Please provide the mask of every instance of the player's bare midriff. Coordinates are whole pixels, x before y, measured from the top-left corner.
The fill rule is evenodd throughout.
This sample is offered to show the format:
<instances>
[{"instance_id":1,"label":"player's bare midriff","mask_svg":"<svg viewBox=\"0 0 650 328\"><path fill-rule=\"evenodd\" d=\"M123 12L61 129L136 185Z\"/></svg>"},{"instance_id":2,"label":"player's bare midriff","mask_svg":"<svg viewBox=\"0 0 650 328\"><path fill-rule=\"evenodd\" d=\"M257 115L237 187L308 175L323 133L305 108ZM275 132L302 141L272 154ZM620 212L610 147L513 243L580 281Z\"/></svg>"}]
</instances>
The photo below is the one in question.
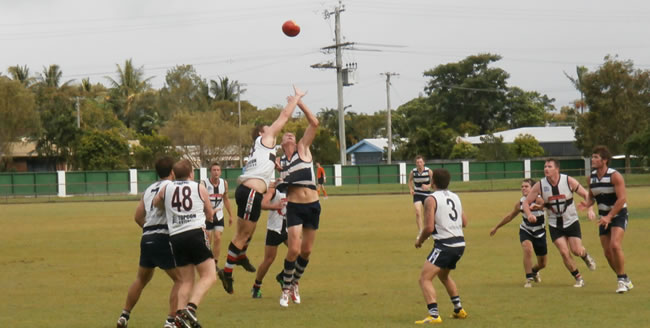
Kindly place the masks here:
<instances>
[{"instance_id":1,"label":"player's bare midriff","mask_svg":"<svg viewBox=\"0 0 650 328\"><path fill-rule=\"evenodd\" d=\"M265 193L267 189L267 186L264 180L256 178L249 178L241 183L243 185L251 189L252 189L261 194Z\"/></svg>"},{"instance_id":2,"label":"player's bare midriff","mask_svg":"<svg viewBox=\"0 0 650 328\"><path fill-rule=\"evenodd\" d=\"M298 186L289 186L287 196L288 202L303 204L312 203L319 200L318 191L306 187Z\"/></svg>"}]
</instances>

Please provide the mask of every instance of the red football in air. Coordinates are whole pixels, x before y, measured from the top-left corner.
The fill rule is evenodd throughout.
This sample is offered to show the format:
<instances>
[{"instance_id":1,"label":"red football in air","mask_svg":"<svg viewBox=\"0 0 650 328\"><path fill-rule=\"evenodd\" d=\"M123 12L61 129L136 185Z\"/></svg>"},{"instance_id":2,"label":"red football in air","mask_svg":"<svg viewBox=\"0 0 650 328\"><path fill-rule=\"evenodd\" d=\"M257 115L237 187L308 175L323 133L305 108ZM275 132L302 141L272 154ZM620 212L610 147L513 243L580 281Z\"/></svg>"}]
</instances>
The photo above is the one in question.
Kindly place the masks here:
<instances>
[{"instance_id":1,"label":"red football in air","mask_svg":"<svg viewBox=\"0 0 650 328\"><path fill-rule=\"evenodd\" d=\"M287 20L282 26L282 30L284 34L290 37L294 37L298 35L300 32L300 26L296 24L294 20Z\"/></svg>"}]
</instances>

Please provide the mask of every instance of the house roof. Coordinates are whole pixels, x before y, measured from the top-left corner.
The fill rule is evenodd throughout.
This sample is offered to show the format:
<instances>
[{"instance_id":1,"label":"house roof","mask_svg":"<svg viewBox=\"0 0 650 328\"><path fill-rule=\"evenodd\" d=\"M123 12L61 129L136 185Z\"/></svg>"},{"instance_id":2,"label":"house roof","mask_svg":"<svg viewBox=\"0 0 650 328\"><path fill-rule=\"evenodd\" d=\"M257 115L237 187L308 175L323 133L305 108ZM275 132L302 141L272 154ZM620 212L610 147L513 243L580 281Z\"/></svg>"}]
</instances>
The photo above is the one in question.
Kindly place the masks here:
<instances>
[{"instance_id":1,"label":"house roof","mask_svg":"<svg viewBox=\"0 0 650 328\"><path fill-rule=\"evenodd\" d=\"M493 133L495 137L503 137L503 143L513 143L515 138L523 134L528 134L533 136L540 143L550 143L571 142L575 142L575 132L571 126L556 126L552 127L528 127L520 128ZM460 140L474 144L482 144L481 138L486 135L478 135L480 136L459 137Z\"/></svg>"},{"instance_id":2,"label":"house roof","mask_svg":"<svg viewBox=\"0 0 650 328\"><path fill-rule=\"evenodd\" d=\"M367 152L383 152L387 145L387 138L368 138L362 140L356 144L350 147L346 151L346 153Z\"/></svg>"},{"instance_id":3,"label":"house roof","mask_svg":"<svg viewBox=\"0 0 650 328\"><path fill-rule=\"evenodd\" d=\"M19 157L37 157L38 155L36 148L37 143L32 141L21 141L19 142L10 142L10 151L9 155L14 158Z\"/></svg>"}]
</instances>

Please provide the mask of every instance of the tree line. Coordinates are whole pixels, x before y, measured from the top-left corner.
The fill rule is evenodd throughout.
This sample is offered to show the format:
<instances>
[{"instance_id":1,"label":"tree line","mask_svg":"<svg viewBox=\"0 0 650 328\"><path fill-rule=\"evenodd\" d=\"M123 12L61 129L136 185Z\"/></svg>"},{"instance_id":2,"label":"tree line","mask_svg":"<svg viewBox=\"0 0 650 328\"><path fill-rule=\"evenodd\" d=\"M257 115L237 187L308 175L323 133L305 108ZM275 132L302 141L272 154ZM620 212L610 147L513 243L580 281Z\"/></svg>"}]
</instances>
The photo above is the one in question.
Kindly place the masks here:
<instances>
[{"instance_id":1,"label":"tree line","mask_svg":"<svg viewBox=\"0 0 650 328\"><path fill-rule=\"evenodd\" d=\"M2 156L1 170L6 170L10 163L13 143L19 140L35 141L38 155L51 162L66 162L69 169L92 170L111 170L131 167L149 169L155 158L162 155L185 156L195 160L195 165L206 165L215 160L237 165L237 161L250 147L250 132L255 125L271 123L282 108L274 107L260 109L246 101L241 101L241 129L237 100L239 83L226 77L210 80L203 79L191 65L177 65L166 72L164 85L159 89L153 88L144 70L129 59L117 65L114 77L106 76L103 83L93 83L87 78L77 81L62 81L62 69L52 64L33 75L28 67L19 65L8 67L6 75L0 75L0 150ZM547 95L508 85L509 74L495 65L502 57L494 54L477 54L453 63L439 65L422 73L428 78L422 95L398 107L392 115L394 144L398 146L392 157L396 160L409 160L419 154L429 159L472 158L487 160L543 156L543 150L532 136L521 136L511 145L506 145L492 133L520 127L543 126L549 123L567 123L575 126L578 147L587 156L595 144L606 144L616 154L648 156L650 135L649 120L650 79L648 71L635 69L633 63L608 56L600 67L592 72L579 65L576 77L566 75L582 96L571 106L564 106L558 112ZM322 108L318 114L321 124L313 145L314 157L324 164L338 163L339 145L337 136L338 116L336 109ZM345 112L346 144L353 145L365 138L387 137L386 109L370 114ZM457 141L459 136L485 134L483 144L476 146ZM284 129L293 132L299 137L306 127L304 120L294 119Z\"/></svg>"}]
</instances>

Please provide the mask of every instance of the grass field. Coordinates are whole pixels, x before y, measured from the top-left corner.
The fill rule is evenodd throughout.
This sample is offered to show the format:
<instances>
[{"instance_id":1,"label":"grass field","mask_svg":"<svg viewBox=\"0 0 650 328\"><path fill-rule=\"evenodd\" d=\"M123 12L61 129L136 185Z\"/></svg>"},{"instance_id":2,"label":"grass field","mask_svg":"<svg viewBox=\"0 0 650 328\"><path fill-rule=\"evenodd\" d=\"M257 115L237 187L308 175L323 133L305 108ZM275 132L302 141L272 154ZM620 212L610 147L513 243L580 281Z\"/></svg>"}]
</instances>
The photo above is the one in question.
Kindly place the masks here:
<instances>
[{"instance_id":1,"label":"grass field","mask_svg":"<svg viewBox=\"0 0 650 328\"><path fill-rule=\"evenodd\" d=\"M279 289L271 273L279 272L285 250L282 246L263 288L264 298L251 300L249 291L255 276L238 267L235 271L235 295L227 295L218 283L212 288L200 306L198 314L204 327L282 327L412 327L413 321L426 316L426 308L417 281L421 266L432 245L430 241L420 250L413 247L416 231L410 196L404 195L331 197L322 202L321 226L310 264L301 282L303 304L283 309L278 305ZM489 238L489 231L520 197L517 191L459 193L470 222L465 232L468 247L453 276L458 285L462 302L470 317L462 321L447 319L453 308L441 284L435 281L443 325L450 327L647 327L650 316L650 300L648 291L650 262L644 255L648 248L647 233L650 229L650 187L628 188L630 221L624 244L628 272L636 288L623 295L615 294L616 276L608 267L599 243L596 224L581 219L584 244L599 264L595 272L588 271L582 261L577 262L587 284L583 289L572 288L573 279L564 267L554 246L549 245L549 265L542 273L543 282L530 289L523 289L524 277L518 235L518 220L500 229L496 236ZM4 293L0 316L5 327L113 327L123 305L127 288L134 278L138 263L140 231L132 219L136 201L116 202L79 202L0 205L0 230L0 288ZM133 311L129 327L161 327L166 313L167 296L172 282L161 272L157 273ZM264 215L248 253L255 265L261 261L266 220ZM234 230L226 228L223 249Z\"/></svg>"}]
</instances>

